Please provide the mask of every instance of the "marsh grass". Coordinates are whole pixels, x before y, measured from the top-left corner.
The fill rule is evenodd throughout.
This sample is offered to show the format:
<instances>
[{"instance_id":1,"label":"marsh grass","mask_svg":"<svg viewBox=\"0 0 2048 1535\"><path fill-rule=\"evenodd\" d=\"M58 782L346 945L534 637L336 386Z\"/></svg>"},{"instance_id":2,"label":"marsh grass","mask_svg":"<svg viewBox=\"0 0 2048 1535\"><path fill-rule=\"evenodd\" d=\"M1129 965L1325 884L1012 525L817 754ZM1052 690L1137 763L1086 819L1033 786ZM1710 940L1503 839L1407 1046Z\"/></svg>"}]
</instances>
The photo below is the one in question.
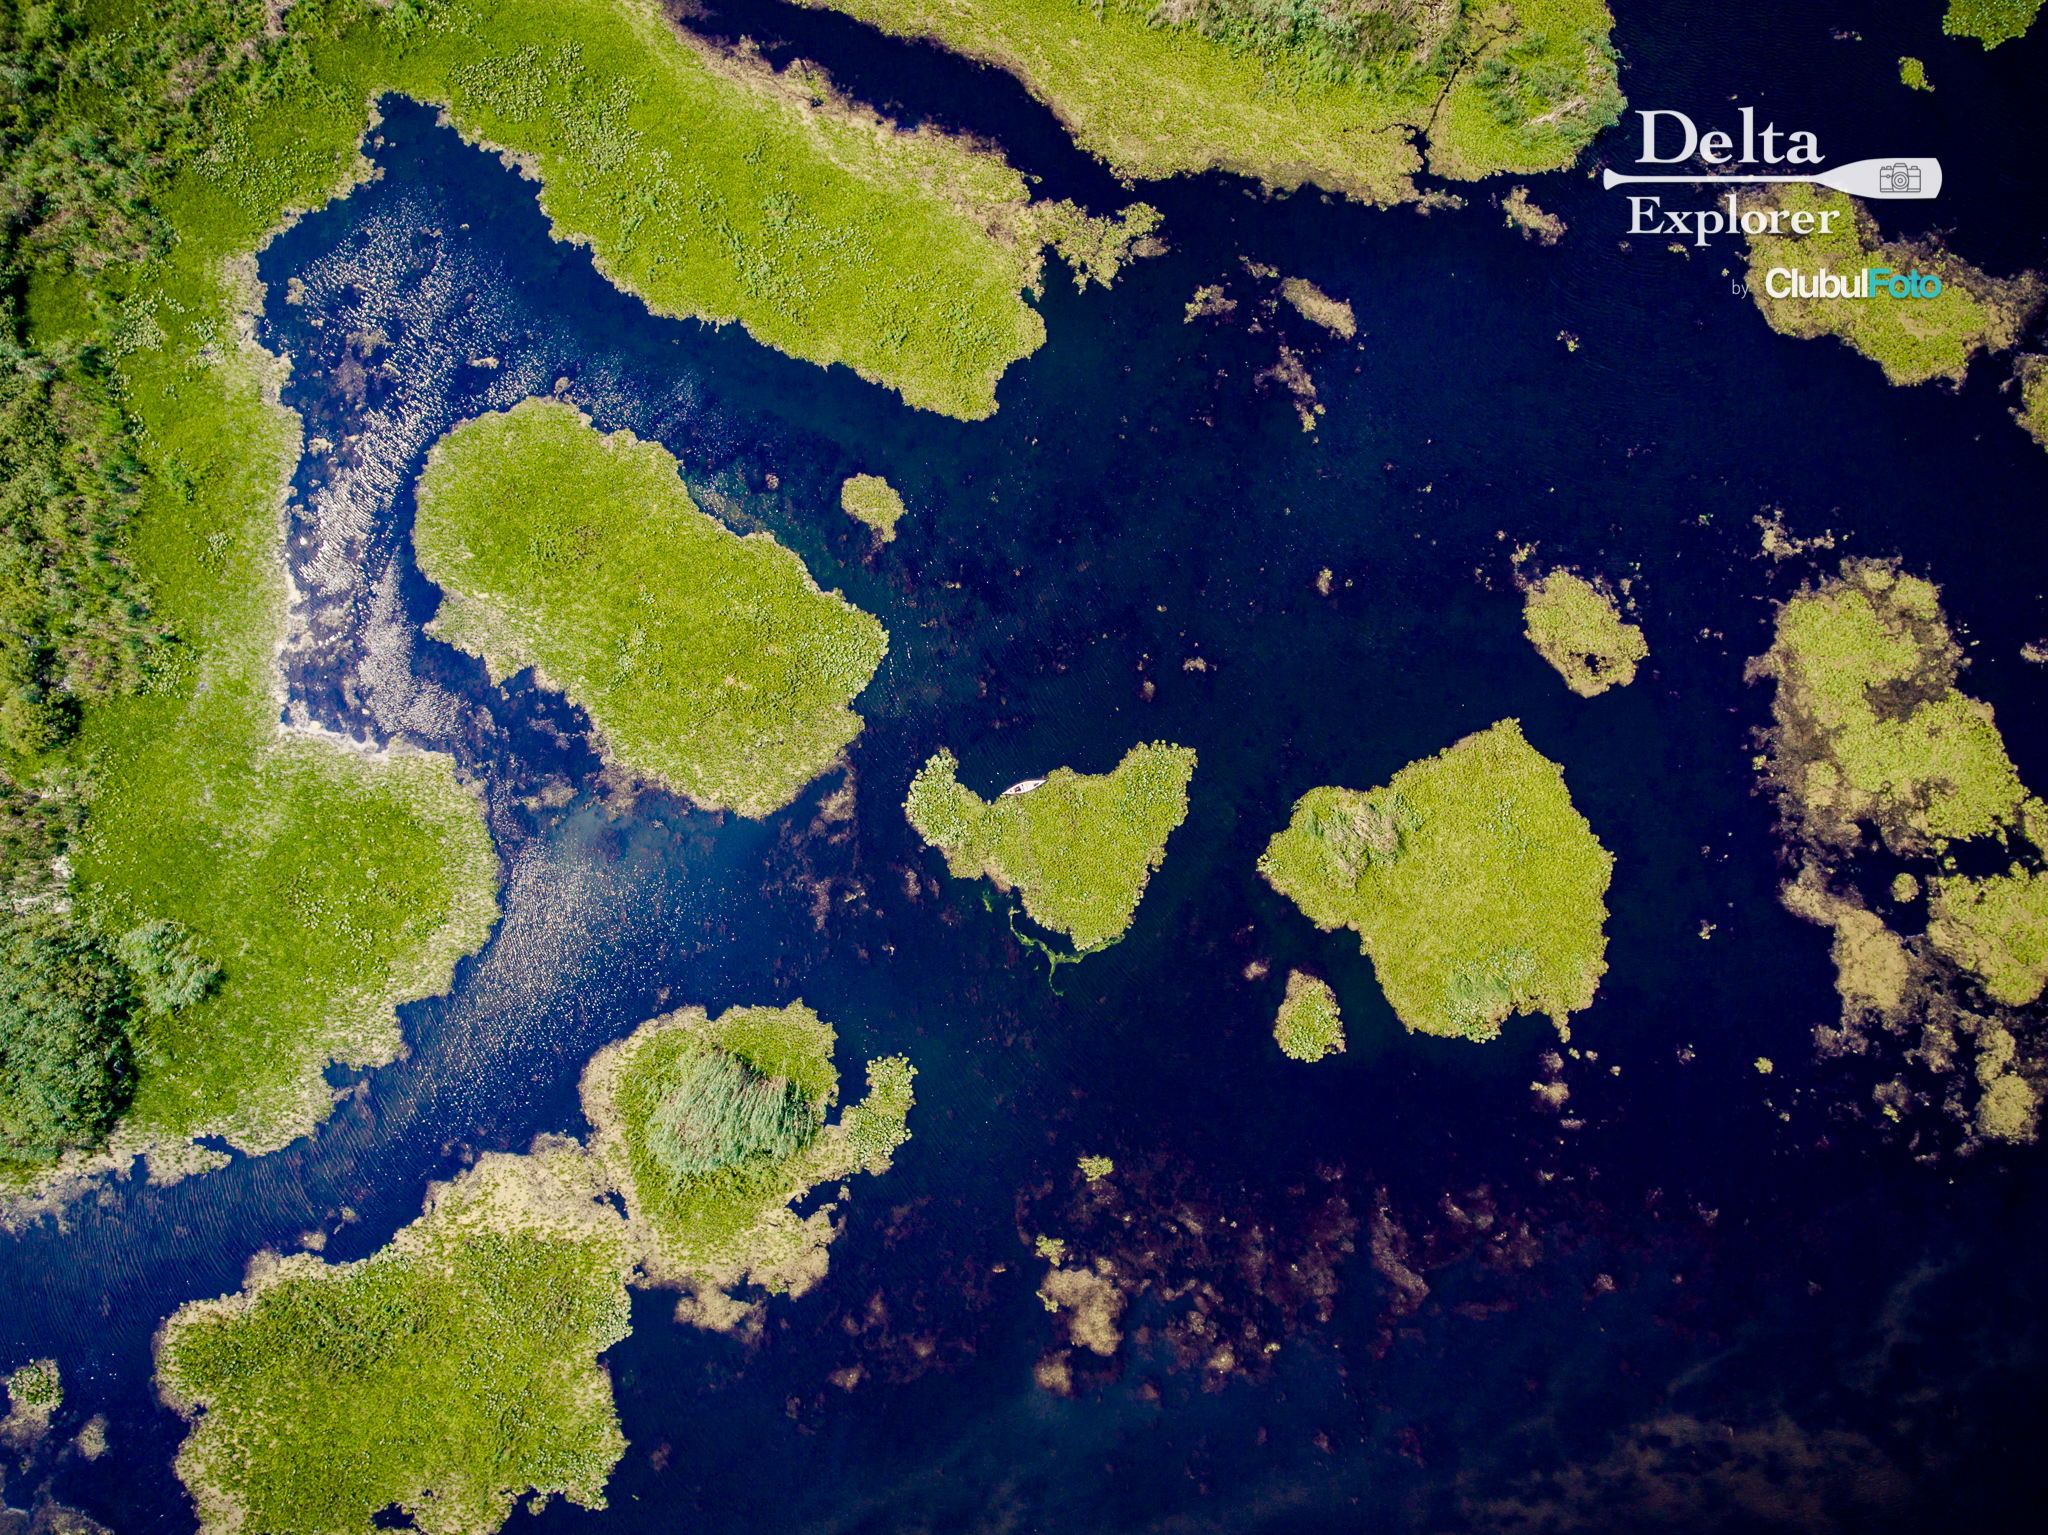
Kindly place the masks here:
<instances>
[{"instance_id":1,"label":"marsh grass","mask_svg":"<svg viewBox=\"0 0 2048 1535\"><path fill-rule=\"evenodd\" d=\"M1594 697L1612 687L1628 686L1649 650L1640 627L1623 621L1612 593L1570 571L1554 571L1526 586L1524 612L1526 633L1535 650L1564 678L1569 690L1583 697Z\"/></svg>"},{"instance_id":2,"label":"marsh grass","mask_svg":"<svg viewBox=\"0 0 2048 1535\"><path fill-rule=\"evenodd\" d=\"M979 0L970 7L937 0L809 0L903 36L927 39L1015 74L1055 110L1080 145L1129 178L1156 178L1223 168L1288 189L1309 181L1374 204L1407 201L1418 195L1410 178L1421 162L1412 140L1429 124L1431 169L1469 180L1503 170L1531 172L1567 166L1622 107L1608 35L1613 20L1601 0L1511 0L1510 4L1267 5L1239 0L1103 0Z\"/></svg>"},{"instance_id":3,"label":"marsh grass","mask_svg":"<svg viewBox=\"0 0 2048 1535\"><path fill-rule=\"evenodd\" d=\"M1344 1052L1345 1042L1337 999L1327 983L1300 970L1290 970L1274 1027L1274 1035L1281 1052L1291 1058L1309 1064L1330 1054Z\"/></svg>"},{"instance_id":4,"label":"marsh grass","mask_svg":"<svg viewBox=\"0 0 2048 1535\"><path fill-rule=\"evenodd\" d=\"M1570 1014L1588 1006L1605 967L1604 901L1613 863L1571 801L1560 769L1529 747L1516 721L1507 720L1399 771L1387 786L1366 794L1334 787L1313 788L1297 802L1288 828L1272 838L1258 870L1324 931L1347 925L1357 930L1385 994L1406 1028L1436 1035L1486 1041L1514 1013L1546 1013L1563 1029ZM1397 827L1398 838L1331 834L1334 827Z\"/></svg>"},{"instance_id":5,"label":"marsh grass","mask_svg":"<svg viewBox=\"0 0 2048 1535\"><path fill-rule=\"evenodd\" d=\"M1162 862L1168 837L1186 816L1188 787L1197 761L1192 749L1156 743L1133 747L1110 774L1086 775L1055 768L1036 789L985 801L957 782L957 759L942 749L913 779L905 804L906 816L921 838L944 853L955 878L989 877L1002 890L1018 889L1031 921L1068 937L1081 955L1103 949L1126 933L1150 876Z\"/></svg>"},{"instance_id":6,"label":"marsh grass","mask_svg":"<svg viewBox=\"0 0 2048 1535\"><path fill-rule=\"evenodd\" d=\"M2042 0L1950 0L1943 18L1943 31L1950 35L1976 38L1988 49L2025 35L2039 11Z\"/></svg>"},{"instance_id":7,"label":"marsh grass","mask_svg":"<svg viewBox=\"0 0 2048 1535\"><path fill-rule=\"evenodd\" d=\"M704 804L758 817L781 807L835 760L863 723L846 705L870 681L888 645L882 625L838 596L818 591L799 558L763 533L742 538L696 508L667 449L622 431L606 437L565 403L532 399L456 427L433 449L420 482L415 547L421 570L447 593L430 631L485 658L494 677L531 665L591 715L616 761Z\"/></svg>"},{"instance_id":8,"label":"marsh grass","mask_svg":"<svg viewBox=\"0 0 2048 1535\"><path fill-rule=\"evenodd\" d=\"M1934 240L1914 243L1885 241L1867 208L1847 195L1815 187L1787 185L1743 201L1791 213L1837 213L1829 233L1793 234L1783 219L1779 235L1747 236L1748 290L1773 330L1803 339L1833 334L1879 365L1890 384L1905 385L1940 379L1961 384L1976 353L2007 351L2017 344L2048 290L2040 276L2030 272L2008 279L1993 278L1941 248ZM1913 271L1940 276L1943 291L1931 298L1806 299L1770 297L1765 283L1770 269L1781 266L1812 274L1825 270L1850 280L1865 269L1882 267L1902 276Z\"/></svg>"},{"instance_id":9,"label":"marsh grass","mask_svg":"<svg viewBox=\"0 0 2048 1535\"><path fill-rule=\"evenodd\" d=\"M624 1281L630 1265L617 1216L555 1180L536 1159L493 1155L433 1197L425 1214L372 1257L331 1267L307 1253L259 1264L247 1289L221 1300L188 1303L163 1327L157 1349L159 1390L193 1424L176 1461L208 1532L242 1528L291 1535L370 1529L393 1506L440 1535L485 1535L501 1526L519 1496L560 1494L587 1509L602 1509L607 1478L624 1450L608 1376L596 1358L631 1330Z\"/></svg>"}]
</instances>

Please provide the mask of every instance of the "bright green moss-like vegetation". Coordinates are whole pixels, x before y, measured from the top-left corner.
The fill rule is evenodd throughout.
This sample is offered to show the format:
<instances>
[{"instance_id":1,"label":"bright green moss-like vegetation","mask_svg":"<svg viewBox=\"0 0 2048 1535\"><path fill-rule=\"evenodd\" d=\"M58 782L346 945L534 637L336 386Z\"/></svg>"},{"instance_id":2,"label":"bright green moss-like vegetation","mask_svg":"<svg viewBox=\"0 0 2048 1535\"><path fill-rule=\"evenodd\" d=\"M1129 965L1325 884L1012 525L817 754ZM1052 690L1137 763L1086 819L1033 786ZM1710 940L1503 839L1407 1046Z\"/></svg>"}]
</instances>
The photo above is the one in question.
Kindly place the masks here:
<instances>
[{"instance_id":1,"label":"bright green moss-like vegetation","mask_svg":"<svg viewBox=\"0 0 2048 1535\"><path fill-rule=\"evenodd\" d=\"M918 835L945 854L951 873L958 878L989 877L1001 890L1019 889L1027 916L1041 926L1066 935L1083 955L1110 945L1127 932L1149 877L1162 861L1167 839L1187 814L1187 789L1197 761L1191 749L1157 743L1133 747L1109 775L1083 775L1060 767L1038 782L984 801L956 780L958 763L948 751L936 754L913 779L904 809Z\"/></svg>"},{"instance_id":2,"label":"bright green moss-like vegetation","mask_svg":"<svg viewBox=\"0 0 2048 1535\"><path fill-rule=\"evenodd\" d=\"M1923 61L1909 56L1902 56L1899 61L1900 82L1912 89L1919 91L1932 91L1934 88L1928 79Z\"/></svg>"},{"instance_id":3,"label":"bright green moss-like vegetation","mask_svg":"<svg viewBox=\"0 0 2048 1535\"><path fill-rule=\"evenodd\" d=\"M591 1151L623 1198L642 1267L656 1283L734 1283L744 1274L771 1289L801 1291L823 1271L823 1247L832 1237L829 1215L799 1221L787 1206L813 1186L860 1171L881 1172L906 1138L914 1069L900 1056L869 1062L867 1096L831 1126L824 1119L837 1094L833 1030L797 1002L785 1008L735 1008L713 1021L699 1008L651 1020L594 1058L582 1078L583 1107L595 1130Z\"/></svg>"},{"instance_id":4,"label":"bright green moss-like vegetation","mask_svg":"<svg viewBox=\"0 0 2048 1535\"><path fill-rule=\"evenodd\" d=\"M1285 994L1276 1018L1274 1036L1283 1054L1302 1062L1314 1062L1345 1049L1341 1018L1334 993L1325 981L1298 970L1289 971Z\"/></svg>"},{"instance_id":5,"label":"bright green moss-like vegetation","mask_svg":"<svg viewBox=\"0 0 2048 1535\"><path fill-rule=\"evenodd\" d=\"M432 632L485 658L495 677L529 665L589 712L619 762L704 804L759 816L781 807L836 758L862 725L846 705L870 680L887 646L876 620L813 585L800 559L763 533L742 538L696 508L668 451L622 431L605 437L565 403L533 399L457 427L432 452L420 482L415 544L419 565L446 593Z\"/></svg>"},{"instance_id":6,"label":"bright green moss-like vegetation","mask_svg":"<svg viewBox=\"0 0 2048 1535\"><path fill-rule=\"evenodd\" d=\"M61 1371L54 1359L42 1359L20 1366L7 1376L5 1383L11 1415L39 1416L46 1420L62 1405Z\"/></svg>"},{"instance_id":7,"label":"bright green moss-like vegetation","mask_svg":"<svg viewBox=\"0 0 2048 1535\"><path fill-rule=\"evenodd\" d=\"M2027 793L2005 749L1990 708L1955 687L1963 655L1942 617L1937 588L1882 561L1846 561L1840 575L1782 605L1772 650L1752 664L1750 675L1775 679L1774 724L1764 765L1793 829L1804 839L1840 855L1858 848L1863 826L1873 827L1893 853L1933 861L1955 840L1998 838L2014 855L2008 871L1981 878L1928 870L1929 942L1982 982L1992 999L2011 1007L2032 1002L2048 983L2048 873L2042 866L2048 811Z\"/></svg>"},{"instance_id":8,"label":"bright green moss-like vegetation","mask_svg":"<svg viewBox=\"0 0 2048 1535\"><path fill-rule=\"evenodd\" d=\"M850 477L841 487L841 505L843 510L873 529L877 543L892 541L895 536L895 524L907 511L900 495L883 477L867 474Z\"/></svg>"},{"instance_id":9,"label":"bright green moss-like vegetation","mask_svg":"<svg viewBox=\"0 0 2048 1535\"><path fill-rule=\"evenodd\" d=\"M1058 114L1081 145L1126 176L1151 178L1221 168L1287 187L1312 182L1366 201L1389 203L1414 198L1415 136L1427 125L1432 170L1457 178L1567 166L1623 106L1608 34L1613 20L1600 0L1453 0L1444 6L1399 0L1354 5L1322 0L1282 6L1259 0L1108 0L1093 6L1067 0L812 0L904 36L924 37L1015 74Z\"/></svg>"},{"instance_id":10,"label":"bright green moss-like vegetation","mask_svg":"<svg viewBox=\"0 0 2048 1535\"><path fill-rule=\"evenodd\" d=\"M627 1253L619 1217L530 1158L493 1155L431 1197L425 1214L373 1257L333 1267L305 1253L258 1265L246 1290L223 1299L190 1303L170 1319L158 1338L158 1385L166 1401L194 1422L176 1462L208 1532L265 1531L272 1535L329 1535L374 1529L378 1514L395 1506L435 1535L485 1535L501 1526L515 1499L532 1491L534 1507L555 1492L586 1508L603 1508L605 1482L624 1449L607 1374L595 1357L628 1334Z\"/></svg>"},{"instance_id":11,"label":"bright green moss-like vegetation","mask_svg":"<svg viewBox=\"0 0 2048 1535\"><path fill-rule=\"evenodd\" d=\"M2040 8L2041 0L1950 0L1943 21L1943 31L1950 35L1977 38L1988 49L2025 35Z\"/></svg>"},{"instance_id":12,"label":"bright green moss-like vegetation","mask_svg":"<svg viewBox=\"0 0 2048 1535\"><path fill-rule=\"evenodd\" d=\"M1978 351L2007 351L2017 343L2048 289L2032 272L2009 279L1992 278L1929 241L1914 243L1884 241L1868 209L1848 196L1817 187L1787 184L1744 200L1780 211L1780 234L1747 236L1748 289L1772 329L1804 339L1833 334L1881 366L1888 381L1901 386L1941 378L1959 384ZM1867 268L1886 268L1900 277L1915 271L1940 277L1942 288L1937 296L1895 298L1879 289L1870 299L1771 297L1768 290L1768 272L1777 267L1796 269L1810 278L1825 271L1851 282ZM1791 215L1815 214L1815 232L1801 235L1791 232ZM1833 213L1828 233L1819 232L1821 213Z\"/></svg>"},{"instance_id":13,"label":"bright green moss-like vegetation","mask_svg":"<svg viewBox=\"0 0 2048 1535\"><path fill-rule=\"evenodd\" d=\"M1260 872L1322 929L1356 928L1389 1002L1410 1030L1476 1040L1492 1039L1509 1014L1543 1012L1562 1028L1571 1012L1587 1007L1605 967L1604 900L1613 862L1569 799L1561 769L1527 744L1517 722L1509 719L1399 771L1387 786L1365 793L1333 787L1314 788L1297 802L1288 828L1274 837L1259 862Z\"/></svg>"},{"instance_id":14,"label":"bright green moss-like vegetation","mask_svg":"<svg viewBox=\"0 0 2048 1535\"><path fill-rule=\"evenodd\" d=\"M1637 666L1649 653L1640 627L1622 621L1613 595L1570 571L1555 571L1526 587L1524 611L1527 636L1540 655L1558 671L1572 692L1588 698L1633 681Z\"/></svg>"}]
</instances>

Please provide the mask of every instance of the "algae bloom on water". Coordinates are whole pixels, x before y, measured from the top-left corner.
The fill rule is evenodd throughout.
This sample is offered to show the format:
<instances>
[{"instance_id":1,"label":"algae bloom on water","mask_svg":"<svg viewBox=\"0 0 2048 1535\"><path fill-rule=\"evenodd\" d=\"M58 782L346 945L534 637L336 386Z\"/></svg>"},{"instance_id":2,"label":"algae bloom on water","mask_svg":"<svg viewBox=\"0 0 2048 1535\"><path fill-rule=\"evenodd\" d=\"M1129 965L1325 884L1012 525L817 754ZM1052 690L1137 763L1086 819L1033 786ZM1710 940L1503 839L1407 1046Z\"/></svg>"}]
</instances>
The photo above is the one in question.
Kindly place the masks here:
<instances>
[{"instance_id":1,"label":"algae bloom on water","mask_svg":"<svg viewBox=\"0 0 2048 1535\"><path fill-rule=\"evenodd\" d=\"M904 807L912 826L927 843L941 849L955 878L989 877L1001 890L1019 889L1027 916L1042 927L1065 934L1081 954L1105 948L1127 932L1151 873L1161 865L1168 836L1185 818L1196 755L1190 748L1157 743L1133 747L1109 775L1084 775L1062 767L985 801L957 781L958 761L946 750L933 755L913 781Z\"/></svg>"},{"instance_id":2,"label":"algae bloom on water","mask_svg":"<svg viewBox=\"0 0 2048 1535\"><path fill-rule=\"evenodd\" d=\"M569 405L534 399L458 426L433 450L420 483L416 547L420 566L446 593L432 632L484 658L494 677L529 665L588 711L618 762L702 804L759 816L780 808L834 761L863 725L848 703L870 682L888 641L879 622L813 583L799 558L764 534L740 537L695 507L667 450L624 431L605 436Z\"/></svg>"},{"instance_id":3,"label":"algae bloom on water","mask_svg":"<svg viewBox=\"0 0 2048 1535\"><path fill-rule=\"evenodd\" d=\"M1288 975L1285 994L1276 1019L1274 1034L1282 1053L1302 1062L1315 1062L1332 1053L1343 1053L1345 1046L1341 1018L1334 993L1325 981L1294 969Z\"/></svg>"},{"instance_id":4,"label":"algae bloom on water","mask_svg":"<svg viewBox=\"0 0 2048 1535\"><path fill-rule=\"evenodd\" d=\"M1649 655L1641 628L1622 621L1612 594L1570 571L1555 571L1527 586L1524 609L1527 636L1540 655L1561 674L1571 691L1587 698L1611 688L1632 683L1638 663Z\"/></svg>"},{"instance_id":5,"label":"algae bloom on water","mask_svg":"<svg viewBox=\"0 0 2048 1535\"><path fill-rule=\"evenodd\" d=\"M1365 793L1334 787L1313 788L1296 803L1289 826L1273 838L1259 864L1259 871L1322 929L1356 928L1389 1002L1410 1031L1486 1041L1511 1013L1547 1013L1562 1029L1570 1013L1587 1007L1605 967L1604 901L1613 862L1572 803L1560 768L1529 746L1516 720L1507 720L1399 771L1387 786Z\"/></svg>"}]
</instances>

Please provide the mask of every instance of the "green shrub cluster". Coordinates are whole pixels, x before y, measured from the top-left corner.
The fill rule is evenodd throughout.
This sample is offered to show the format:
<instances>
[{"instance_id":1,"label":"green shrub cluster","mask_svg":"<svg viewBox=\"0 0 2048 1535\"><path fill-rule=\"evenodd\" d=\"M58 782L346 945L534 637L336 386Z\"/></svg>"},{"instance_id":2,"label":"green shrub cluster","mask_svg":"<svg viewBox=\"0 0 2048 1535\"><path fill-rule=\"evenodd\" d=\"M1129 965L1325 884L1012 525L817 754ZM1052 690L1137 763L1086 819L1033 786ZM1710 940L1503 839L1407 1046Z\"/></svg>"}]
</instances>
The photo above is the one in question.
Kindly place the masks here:
<instances>
[{"instance_id":1,"label":"green shrub cluster","mask_svg":"<svg viewBox=\"0 0 2048 1535\"><path fill-rule=\"evenodd\" d=\"M1320 83L1368 82L1397 88L1425 75L1441 78L1449 73L1468 26L1463 6L1431 6L1420 0L1158 0L1121 0L1121 8L1141 13L1152 26L1183 26L1238 52L1256 54Z\"/></svg>"},{"instance_id":2,"label":"green shrub cluster","mask_svg":"<svg viewBox=\"0 0 2048 1535\"><path fill-rule=\"evenodd\" d=\"M195 951L191 935L175 923L161 920L145 924L108 945L91 927L48 912L18 915L0 925L0 1160L20 1164L47 1163L68 1151L98 1147L129 1103L137 1077L131 1026L153 1015L166 1014L204 998L221 978L221 969Z\"/></svg>"},{"instance_id":3,"label":"green shrub cluster","mask_svg":"<svg viewBox=\"0 0 2048 1535\"><path fill-rule=\"evenodd\" d=\"M1274 1035L1281 1051L1290 1058L1311 1064L1332 1053L1343 1053L1345 1045L1340 1012L1334 993L1327 983L1300 970L1290 970L1283 1000L1276 1016Z\"/></svg>"},{"instance_id":4,"label":"green shrub cluster","mask_svg":"<svg viewBox=\"0 0 2048 1535\"><path fill-rule=\"evenodd\" d=\"M1943 21L1943 31L1949 35L1975 37L1988 49L2025 35L2039 11L2042 0L1950 0Z\"/></svg>"}]
</instances>

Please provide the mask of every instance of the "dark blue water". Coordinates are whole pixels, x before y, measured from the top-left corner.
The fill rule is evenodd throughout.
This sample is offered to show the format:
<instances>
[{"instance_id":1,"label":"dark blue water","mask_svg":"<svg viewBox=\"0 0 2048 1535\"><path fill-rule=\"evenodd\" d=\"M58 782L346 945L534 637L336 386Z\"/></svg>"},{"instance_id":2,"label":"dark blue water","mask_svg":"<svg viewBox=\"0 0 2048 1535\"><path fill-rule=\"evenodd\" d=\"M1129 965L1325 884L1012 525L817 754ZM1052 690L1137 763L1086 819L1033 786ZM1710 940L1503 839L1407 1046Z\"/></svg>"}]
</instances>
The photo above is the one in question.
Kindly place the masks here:
<instances>
[{"instance_id":1,"label":"dark blue water","mask_svg":"<svg viewBox=\"0 0 2048 1535\"><path fill-rule=\"evenodd\" d=\"M1779 909L1771 818L1746 767L1769 697L1741 680L1781 598L1821 566L1759 558L1758 513L1936 578L2024 778L2048 785L2041 674L2017 650L2044 632L2046 456L2011 425L1995 362L1957 392L1894 389L1840 345L1777 338L1720 274L1732 254L1619 248L1622 207L1581 173L1529 181L1572 232L1554 251L1525 244L1486 201L1432 217L1257 195L1216 176L1151 187L1174 249L1083 296L1056 271L1043 302L1050 343L1006 375L993 421L956 424L722 330L653 319L547 233L531 189L405 102L385 103L377 180L267 249L266 343L295 358L287 401L341 451L301 466L292 555L313 639L286 656L295 705L343 730L448 749L484 786L508 869L504 924L446 998L404 1008L409 1059L372 1074L311 1141L166 1190L119 1184L54 1228L7 1239L0 1326L22 1356L56 1352L67 1374L62 1429L107 1412L112 1453L38 1463L58 1494L125 1532L191 1527L169 1464L181 1427L149 1395L149 1335L182 1300L233 1289L250 1254L318 1228L336 1261L374 1252L468 1156L580 1126L574 1084L588 1054L662 1008L804 999L838 1026L847 1088L868 1056L900 1049L919 1066L915 1137L887 1178L856 1185L829 1279L746 1345L676 1326L664 1294L636 1295L634 1335L608 1356L630 1445L604 1515L515 1513L512 1528L1994 1529L2031 1528L2040 1502L2042 1163L2032 1150L1957 1160L1927 1121L1892 1130L1869 1103L1896 1063L1810 1063L1810 1030L1836 1013L1824 934ZM476 412L548 391L672 448L707 508L778 537L891 631L851 760L853 823L815 819L836 775L765 824L707 815L602 782L575 711L416 634L437 596L410 566L411 482L435 437ZM1568 1127L1530 1104L1550 1028L1522 1019L1486 1048L1404 1035L1348 934L1319 935L1254 876L1255 857L1308 786L1381 783L1403 764L1509 715L1555 761L1616 864L1606 984L1573 1028ZM1732 114L1731 91L1821 135L1828 154L1941 153L1955 248L1999 272L2044 260L2038 38L1984 55L1915 5L1876 24L1807 8L1756 18L1623 12L1617 36L1636 103ZM1049 979L982 884L949 880L901 818L908 777L941 744L984 793L1059 764L1100 772L1146 738L1197 748L1191 810L1123 943ZM937 54L800 11L750 4L700 24L788 37L866 95L1003 140L1053 195L1120 200L1023 92ZM1632 688L1574 699L1522 639L1509 551L1631 578L1653 657ZM1157 1280L1114 1364L1076 1355L1073 1399L1034 1386L1031 1367L1055 1341L1026 1240L1047 1231ZM1277 1055L1270 1020L1289 964L1326 974L1344 1005L1349 1053L1307 1069ZM1265 301L1241 256L1309 277L1355 306L1362 335L1347 345ZM855 470L886 474L913 510L881 552L835 502ZM1306 357L1326 414L1310 435L1262 372L1285 342ZM1076 1202L1075 1157L1112 1155L1128 1231ZM1241 305L1230 322L1182 320L1194 288L1222 281ZM1899 52L1928 60L1933 98L1895 85ZM1191 1338L1257 1338L1223 1370ZM1427 1298L1403 1295L1389 1255L1424 1276Z\"/></svg>"}]
</instances>

